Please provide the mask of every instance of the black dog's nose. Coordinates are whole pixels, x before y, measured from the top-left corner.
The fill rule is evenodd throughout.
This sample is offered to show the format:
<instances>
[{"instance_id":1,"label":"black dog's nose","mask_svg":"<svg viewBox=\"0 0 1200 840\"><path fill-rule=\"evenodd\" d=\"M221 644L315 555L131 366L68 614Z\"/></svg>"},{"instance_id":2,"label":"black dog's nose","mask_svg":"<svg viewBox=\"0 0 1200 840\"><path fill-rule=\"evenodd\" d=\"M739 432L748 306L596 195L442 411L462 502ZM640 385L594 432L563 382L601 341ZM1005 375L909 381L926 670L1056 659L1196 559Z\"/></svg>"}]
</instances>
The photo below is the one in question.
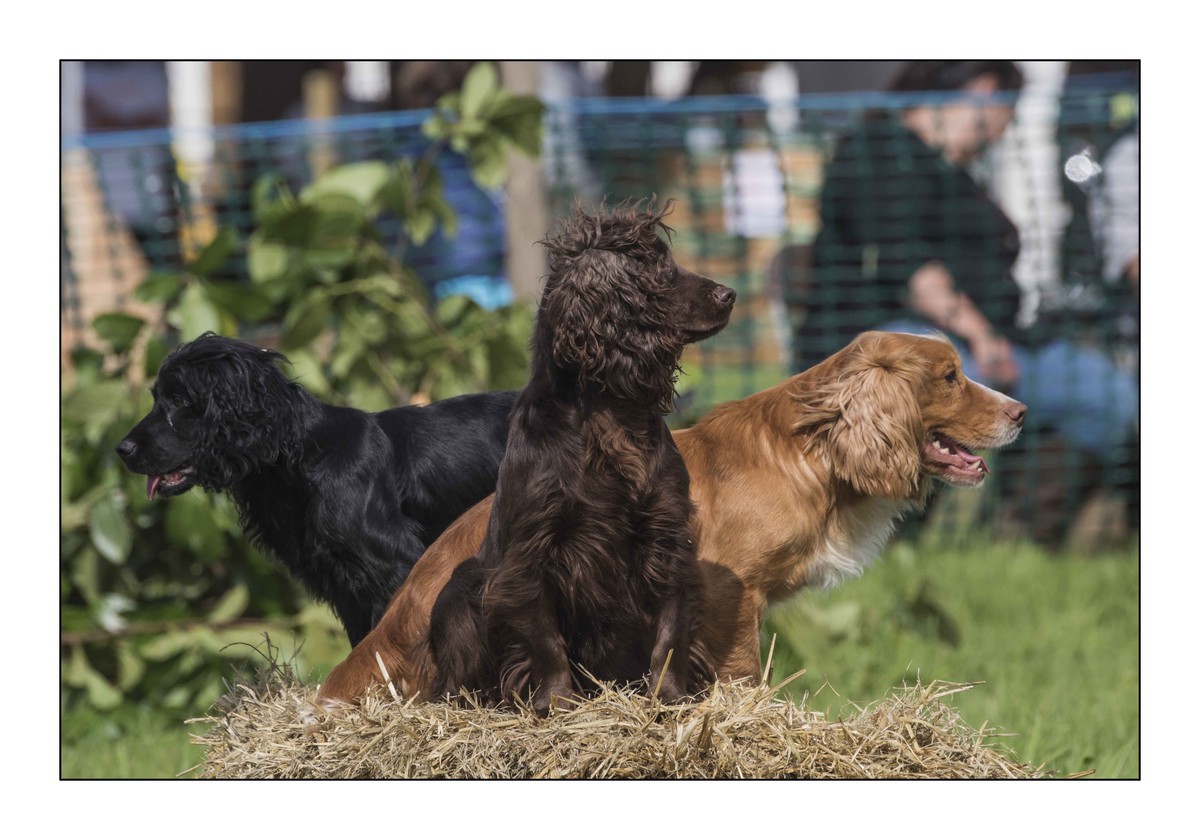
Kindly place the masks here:
<instances>
[{"instance_id":1,"label":"black dog's nose","mask_svg":"<svg viewBox=\"0 0 1200 840\"><path fill-rule=\"evenodd\" d=\"M736 293L734 289L720 284L714 292L714 297L718 304L725 306L732 306L736 298Z\"/></svg>"},{"instance_id":2,"label":"black dog's nose","mask_svg":"<svg viewBox=\"0 0 1200 840\"><path fill-rule=\"evenodd\" d=\"M126 459L133 455L137 448L135 443L131 440L127 438L119 442L115 449L121 458Z\"/></svg>"}]
</instances>

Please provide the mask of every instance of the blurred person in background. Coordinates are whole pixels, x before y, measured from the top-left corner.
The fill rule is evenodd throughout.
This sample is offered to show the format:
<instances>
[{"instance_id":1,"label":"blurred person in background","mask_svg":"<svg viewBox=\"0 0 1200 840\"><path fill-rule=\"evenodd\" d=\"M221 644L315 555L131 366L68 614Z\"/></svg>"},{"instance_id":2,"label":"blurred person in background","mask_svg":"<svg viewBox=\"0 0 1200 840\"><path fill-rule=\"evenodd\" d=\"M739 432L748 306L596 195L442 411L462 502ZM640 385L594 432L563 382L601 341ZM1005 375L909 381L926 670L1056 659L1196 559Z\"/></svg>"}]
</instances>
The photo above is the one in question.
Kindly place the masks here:
<instances>
[{"instance_id":1,"label":"blurred person in background","mask_svg":"<svg viewBox=\"0 0 1200 840\"><path fill-rule=\"evenodd\" d=\"M104 201L111 212L130 229L153 269L175 266L179 259L178 231L179 183L174 158L168 143L164 141L112 148L98 147L92 152ZM165 61L83 61L83 127L86 133L164 128L170 124L169 92Z\"/></svg>"},{"instance_id":2,"label":"blurred person in background","mask_svg":"<svg viewBox=\"0 0 1200 840\"><path fill-rule=\"evenodd\" d=\"M506 276L505 259L504 189L485 189L474 182L467 159L460 153L444 147L435 160L442 180L445 197L457 215L456 233L449 237L440 226L430 239L420 245L409 245L405 256L435 297L440 298L453 294L464 294L486 308L496 308L513 302L512 288ZM393 103L400 109L431 109L444 94L459 90L476 61L402 61L393 63ZM423 155L428 142L422 138L401 152L416 159Z\"/></svg>"},{"instance_id":3,"label":"blurred person in background","mask_svg":"<svg viewBox=\"0 0 1200 840\"><path fill-rule=\"evenodd\" d=\"M804 369L832 354L864 329L945 333L961 352L966 376L1009 393L1029 405L1029 425L1056 433L1054 459L1034 455L1040 470L1034 483L1055 498L1040 500L1038 507L1059 512L1046 517L1038 536L1049 541L1061 537L1067 520L1063 465L1070 463L1058 441L1088 463L1104 463L1133 435L1139 406L1134 378L1119 369L1103 350L1056 337L1034 346L1017 322L1022 293L1011 272L1021 249L1017 228L972 174L971 167L1009 125L1023 77L1012 61L920 61L903 64L888 88L903 97L901 109L871 112L840 139L826 170L821 199L821 229L812 247L810 281L791 302L803 310L794 348L794 367ZM1058 480L1047 483L1045 469Z\"/></svg>"},{"instance_id":4,"label":"blurred person in background","mask_svg":"<svg viewBox=\"0 0 1200 840\"><path fill-rule=\"evenodd\" d=\"M1039 303L1039 323L1048 329L1109 341L1116 339L1127 368L1134 371L1138 338L1139 222L1139 139L1138 94L1140 86L1140 64L1137 60L1070 61L1064 85L1059 117L1060 183L1068 218L1060 243L1061 282Z\"/></svg>"}]
</instances>

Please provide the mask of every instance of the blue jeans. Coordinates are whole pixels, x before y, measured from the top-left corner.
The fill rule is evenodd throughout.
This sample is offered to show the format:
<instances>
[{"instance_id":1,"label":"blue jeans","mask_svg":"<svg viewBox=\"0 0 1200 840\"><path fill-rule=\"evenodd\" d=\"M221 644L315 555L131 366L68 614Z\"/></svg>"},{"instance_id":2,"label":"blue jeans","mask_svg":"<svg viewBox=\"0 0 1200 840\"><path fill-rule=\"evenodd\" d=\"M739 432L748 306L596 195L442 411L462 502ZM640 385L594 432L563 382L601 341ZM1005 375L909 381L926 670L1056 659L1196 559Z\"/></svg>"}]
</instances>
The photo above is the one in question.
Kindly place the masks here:
<instances>
[{"instance_id":1,"label":"blue jeans","mask_svg":"<svg viewBox=\"0 0 1200 840\"><path fill-rule=\"evenodd\" d=\"M1028 406L1028 422L1037 426L1054 428L1071 444L1104 460L1117 448L1128 442L1136 434L1139 406L1139 396L1137 382L1100 350L1075 344L1065 339L1057 339L1035 349L1012 344L1013 355L1019 370L1019 379L1010 394ZM948 336L962 357L964 375L991 388L997 385L982 377L966 345L954 336ZM925 334L938 331L921 321L899 320L886 323L878 329L886 331Z\"/></svg>"}]
</instances>

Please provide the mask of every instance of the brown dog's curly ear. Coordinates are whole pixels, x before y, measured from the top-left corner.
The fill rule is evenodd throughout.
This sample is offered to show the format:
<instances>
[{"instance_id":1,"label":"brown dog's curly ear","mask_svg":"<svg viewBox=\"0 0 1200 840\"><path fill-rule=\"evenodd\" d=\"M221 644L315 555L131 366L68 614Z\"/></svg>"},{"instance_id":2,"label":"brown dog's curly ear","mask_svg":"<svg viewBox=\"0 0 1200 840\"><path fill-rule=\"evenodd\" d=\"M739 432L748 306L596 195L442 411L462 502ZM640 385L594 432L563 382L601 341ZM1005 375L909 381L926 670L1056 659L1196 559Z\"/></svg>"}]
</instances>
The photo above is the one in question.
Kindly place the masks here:
<instances>
[{"instance_id":1,"label":"brown dog's curly ear","mask_svg":"<svg viewBox=\"0 0 1200 840\"><path fill-rule=\"evenodd\" d=\"M583 378L593 377L603 368L606 349L615 343L618 337L615 332L620 319L614 290L620 286L610 275L598 271L577 271L566 276L553 288L548 290L540 305L538 316L547 326L550 337L552 359L558 366L578 366ZM601 261L584 257L580 259L580 263L597 263Z\"/></svg>"},{"instance_id":2,"label":"brown dog's curly ear","mask_svg":"<svg viewBox=\"0 0 1200 840\"><path fill-rule=\"evenodd\" d=\"M920 468L924 431L913 376L907 365L880 357L858 342L842 351L843 356L814 387L794 395L801 405L801 419L796 429L809 434L808 448L824 444L834 474L863 495L900 499L915 498L920 492L921 475Z\"/></svg>"}]
</instances>

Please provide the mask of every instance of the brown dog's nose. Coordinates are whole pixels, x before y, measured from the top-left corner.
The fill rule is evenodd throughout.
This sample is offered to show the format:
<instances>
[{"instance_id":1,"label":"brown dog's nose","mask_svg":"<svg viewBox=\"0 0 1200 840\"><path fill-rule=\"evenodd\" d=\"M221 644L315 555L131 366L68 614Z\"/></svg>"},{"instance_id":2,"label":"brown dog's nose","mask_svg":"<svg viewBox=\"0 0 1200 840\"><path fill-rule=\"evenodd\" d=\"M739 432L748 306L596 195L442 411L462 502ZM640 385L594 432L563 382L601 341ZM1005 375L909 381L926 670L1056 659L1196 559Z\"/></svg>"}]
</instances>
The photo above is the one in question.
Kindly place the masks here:
<instances>
[{"instance_id":1,"label":"brown dog's nose","mask_svg":"<svg viewBox=\"0 0 1200 840\"><path fill-rule=\"evenodd\" d=\"M730 287L719 285L714 292L714 297L718 304L725 306L732 306L736 299L736 291Z\"/></svg>"},{"instance_id":2,"label":"brown dog's nose","mask_svg":"<svg viewBox=\"0 0 1200 840\"><path fill-rule=\"evenodd\" d=\"M1019 426L1023 424L1027 410L1027 406L1022 403L1014 401L1006 408L1005 412L1015 424Z\"/></svg>"}]
</instances>

